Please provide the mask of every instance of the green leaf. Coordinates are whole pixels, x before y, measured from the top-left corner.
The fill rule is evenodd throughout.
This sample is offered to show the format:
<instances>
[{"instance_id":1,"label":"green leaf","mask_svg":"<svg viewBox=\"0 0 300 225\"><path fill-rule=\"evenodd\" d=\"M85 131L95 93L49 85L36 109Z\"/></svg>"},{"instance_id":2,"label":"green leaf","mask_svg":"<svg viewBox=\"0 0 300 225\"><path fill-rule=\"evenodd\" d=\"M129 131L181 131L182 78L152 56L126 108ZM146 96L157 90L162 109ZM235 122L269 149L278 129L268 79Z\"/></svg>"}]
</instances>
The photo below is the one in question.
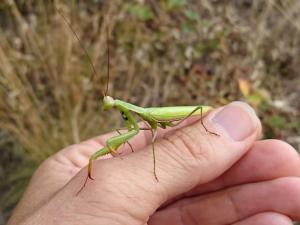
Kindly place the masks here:
<instances>
[{"instance_id":1,"label":"green leaf","mask_svg":"<svg viewBox=\"0 0 300 225\"><path fill-rule=\"evenodd\" d=\"M167 6L169 10L170 10L182 7L187 4L186 0L167 0Z\"/></svg>"},{"instance_id":2,"label":"green leaf","mask_svg":"<svg viewBox=\"0 0 300 225\"><path fill-rule=\"evenodd\" d=\"M199 19L199 15L194 11L190 9L188 9L184 11L185 16L190 20L194 21L198 21Z\"/></svg>"},{"instance_id":3,"label":"green leaf","mask_svg":"<svg viewBox=\"0 0 300 225\"><path fill-rule=\"evenodd\" d=\"M194 31L195 30L193 24L189 21L187 21L181 25L181 32L185 33L189 33Z\"/></svg>"},{"instance_id":4,"label":"green leaf","mask_svg":"<svg viewBox=\"0 0 300 225\"><path fill-rule=\"evenodd\" d=\"M212 25L211 21L207 20L206 21L205 19L201 21L202 26L208 28L211 26L212 26Z\"/></svg>"},{"instance_id":5,"label":"green leaf","mask_svg":"<svg viewBox=\"0 0 300 225\"><path fill-rule=\"evenodd\" d=\"M196 46L197 51L201 53L206 54L210 52L215 51L218 47L220 43L220 40L217 38L213 38L215 39L207 40L208 41L198 43Z\"/></svg>"},{"instance_id":6,"label":"green leaf","mask_svg":"<svg viewBox=\"0 0 300 225\"><path fill-rule=\"evenodd\" d=\"M283 129L287 123L287 121L285 117L278 115L272 115L271 117L267 118L267 120L266 121L269 126L278 128L279 129Z\"/></svg>"},{"instance_id":7,"label":"green leaf","mask_svg":"<svg viewBox=\"0 0 300 225\"><path fill-rule=\"evenodd\" d=\"M150 6L144 5L132 4L128 4L128 10L130 14L138 19L145 21L152 19L153 19L154 16L153 13L149 7Z\"/></svg>"}]
</instances>

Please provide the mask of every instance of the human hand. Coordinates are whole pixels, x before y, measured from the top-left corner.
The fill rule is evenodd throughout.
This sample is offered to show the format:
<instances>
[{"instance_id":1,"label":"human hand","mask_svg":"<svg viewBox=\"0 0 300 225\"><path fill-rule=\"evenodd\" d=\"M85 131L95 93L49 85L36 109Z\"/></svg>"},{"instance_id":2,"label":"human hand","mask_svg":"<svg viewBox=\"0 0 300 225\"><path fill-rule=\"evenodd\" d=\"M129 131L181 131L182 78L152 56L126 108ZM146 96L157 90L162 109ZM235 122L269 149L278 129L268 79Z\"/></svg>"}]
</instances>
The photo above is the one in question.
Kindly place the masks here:
<instances>
[{"instance_id":1,"label":"human hand","mask_svg":"<svg viewBox=\"0 0 300 225\"><path fill-rule=\"evenodd\" d=\"M148 131L140 132L131 142L136 152L130 153L130 147L125 146L120 157L102 159L95 162L93 168L94 181L89 180L85 188L77 196L76 194L82 185L87 173L86 165L91 154L103 146L107 138L115 134L107 134L67 147L44 161L34 175L22 199L15 210L8 224L13 225L41 224L46 225L54 224L79 225L90 224L121 225L188 225L192 224L215 225L229 224L242 225L265 225L292 225L292 220L300 220L300 158L296 151L286 143L276 140L256 141L261 132L260 123L253 110L244 103L236 102L211 112L204 120L205 125L211 130L218 133L219 137L206 133L198 120L192 119L178 127L159 131L159 137L155 145L157 174L160 182L155 181L153 173L153 162L151 148L151 135Z\"/></svg>"}]
</instances>

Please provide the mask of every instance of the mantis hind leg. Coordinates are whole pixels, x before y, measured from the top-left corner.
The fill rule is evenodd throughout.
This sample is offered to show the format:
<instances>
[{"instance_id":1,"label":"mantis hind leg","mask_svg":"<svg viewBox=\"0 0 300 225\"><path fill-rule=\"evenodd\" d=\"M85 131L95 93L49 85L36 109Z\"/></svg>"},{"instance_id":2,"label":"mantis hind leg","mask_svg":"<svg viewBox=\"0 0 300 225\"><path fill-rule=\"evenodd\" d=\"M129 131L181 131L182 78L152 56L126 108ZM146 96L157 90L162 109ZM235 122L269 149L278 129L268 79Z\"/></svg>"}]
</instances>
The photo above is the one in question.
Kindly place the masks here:
<instances>
[{"instance_id":1,"label":"mantis hind leg","mask_svg":"<svg viewBox=\"0 0 300 225\"><path fill-rule=\"evenodd\" d=\"M201 120L200 118L202 126L204 127L205 131L211 134L218 136L220 136L220 135L216 133L209 130L208 130L203 121L203 109L201 105L200 108L200 112Z\"/></svg>"},{"instance_id":2,"label":"mantis hind leg","mask_svg":"<svg viewBox=\"0 0 300 225\"><path fill-rule=\"evenodd\" d=\"M216 133L209 130L205 125L203 119L203 108L202 106L198 106L185 117L180 120L176 122L170 122L162 123L162 125L164 125L172 127L176 126L180 124L187 119L192 116L193 116L193 115L196 111L200 110L200 118L201 124L205 130L207 132L214 135L219 136L220 136L220 135Z\"/></svg>"}]
</instances>

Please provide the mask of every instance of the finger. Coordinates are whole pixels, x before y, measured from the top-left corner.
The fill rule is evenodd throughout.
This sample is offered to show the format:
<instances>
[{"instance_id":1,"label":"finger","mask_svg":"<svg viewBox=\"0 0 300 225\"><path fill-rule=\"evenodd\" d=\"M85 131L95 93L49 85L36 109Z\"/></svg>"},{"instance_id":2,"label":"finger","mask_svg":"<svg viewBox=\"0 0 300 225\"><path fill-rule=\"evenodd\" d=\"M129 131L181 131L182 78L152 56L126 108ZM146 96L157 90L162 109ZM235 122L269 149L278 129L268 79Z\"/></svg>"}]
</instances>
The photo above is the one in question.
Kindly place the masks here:
<instances>
[{"instance_id":1,"label":"finger","mask_svg":"<svg viewBox=\"0 0 300 225\"><path fill-rule=\"evenodd\" d=\"M296 177L290 177L288 178L280 178L275 180L243 185L231 188L202 196L181 200L154 214L150 221L155 221L152 223L159 225L161 223L154 223L156 221L165 221L173 215L174 216L177 212L177 218L181 218L184 224L189 224L190 220L197 221L206 224L231 224L238 221L241 221L253 215L265 212L273 212L286 215L295 220L300 220L300 178ZM214 216L211 215L213 211Z\"/></svg>"},{"instance_id":2,"label":"finger","mask_svg":"<svg viewBox=\"0 0 300 225\"><path fill-rule=\"evenodd\" d=\"M264 140L260 141L257 141L241 160L219 177L213 181L206 184L200 185L185 195L190 196L218 190L231 186L248 183L269 180L286 176L300 176L300 156L294 148L288 144L279 140Z\"/></svg>"},{"instance_id":3,"label":"finger","mask_svg":"<svg viewBox=\"0 0 300 225\"><path fill-rule=\"evenodd\" d=\"M293 225L293 223L290 218L284 215L272 212L267 212L258 214L255 215L233 224L234 225Z\"/></svg>"},{"instance_id":4,"label":"finger","mask_svg":"<svg viewBox=\"0 0 300 225\"><path fill-rule=\"evenodd\" d=\"M163 204L163 207L179 199L216 191L232 186L254 182L258 182L288 176L300 176L300 157L296 150L293 147L286 143L278 140L263 140L261 141L256 141L250 150L246 153L244 157L235 164L226 172L214 180L208 183L198 185L190 191L182 195L176 196L177 197Z\"/></svg>"},{"instance_id":5,"label":"finger","mask_svg":"<svg viewBox=\"0 0 300 225\"><path fill-rule=\"evenodd\" d=\"M154 179L153 172L153 163L151 147L147 147L144 151L140 151L126 156L121 160L117 158L101 161L94 162L94 174L95 182L89 182L80 195L80 201L101 201L114 208L119 207L122 213L127 215L135 215L139 218L147 218L164 202L168 199L187 191L199 184L208 182L219 176L245 154L259 134L261 129L259 121L254 112L249 106L244 103L235 102L218 110L214 111L205 118L204 122L208 129L221 135L219 136L211 135L206 132L199 121L192 125L178 130L173 134L158 141L155 146L157 173L159 179L159 183ZM82 184L83 180L86 175L86 170L83 170L75 179L71 181L67 187L62 193L70 197L71 201L63 200L74 207L77 205L73 200L75 195ZM129 224L129 222L124 222L124 224Z\"/></svg>"}]
</instances>

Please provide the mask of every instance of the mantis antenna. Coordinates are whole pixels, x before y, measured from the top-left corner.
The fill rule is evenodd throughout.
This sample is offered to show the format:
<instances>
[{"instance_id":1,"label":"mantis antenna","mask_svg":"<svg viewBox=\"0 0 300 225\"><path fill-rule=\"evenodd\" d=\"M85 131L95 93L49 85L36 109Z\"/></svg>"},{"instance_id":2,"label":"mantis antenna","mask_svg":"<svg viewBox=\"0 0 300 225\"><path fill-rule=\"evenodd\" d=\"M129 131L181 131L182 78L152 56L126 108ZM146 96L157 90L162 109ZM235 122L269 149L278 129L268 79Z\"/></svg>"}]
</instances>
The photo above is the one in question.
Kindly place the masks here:
<instances>
[{"instance_id":1,"label":"mantis antenna","mask_svg":"<svg viewBox=\"0 0 300 225\"><path fill-rule=\"evenodd\" d=\"M106 34L107 50L107 76L106 89L104 95L105 96L107 96L109 83L110 77L110 55L109 40L109 27L107 26Z\"/></svg>"},{"instance_id":2,"label":"mantis antenna","mask_svg":"<svg viewBox=\"0 0 300 225\"><path fill-rule=\"evenodd\" d=\"M70 23L64 15L60 12L58 8L54 5L55 10L56 10L63 19L66 24L74 35L80 45L81 48L84 52L87 58L89 63L92 70L91 81L92 81L95 79L93 78L98 76L94 65L91 58L88 53L82 42L77 34L73 28ZM106 86L106 90L104 93L102 90L102 93L103 97L107 95L108 90L109 74L109 45L107 48L108 61L107 65L108 73L107 78L108 78ZM107 43L108 45L109 37L108 33L107 34ZM107 27L107 33L108 32L108 28Z\"/></svg>"}]
</instances>

